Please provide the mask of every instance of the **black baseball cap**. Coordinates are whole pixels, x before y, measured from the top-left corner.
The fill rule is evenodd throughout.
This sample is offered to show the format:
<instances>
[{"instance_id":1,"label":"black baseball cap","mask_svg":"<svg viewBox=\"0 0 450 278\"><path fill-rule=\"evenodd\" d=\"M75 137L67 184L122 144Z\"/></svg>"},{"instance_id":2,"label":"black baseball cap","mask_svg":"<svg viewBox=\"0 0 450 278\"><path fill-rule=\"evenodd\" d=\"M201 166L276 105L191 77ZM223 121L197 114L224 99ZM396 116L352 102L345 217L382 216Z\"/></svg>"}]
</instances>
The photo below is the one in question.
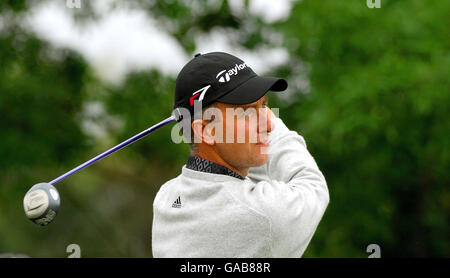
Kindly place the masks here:
<instances>
[{"instance_id":1,"label":"black baseball cap","mask_svg":"<svg viewBox=\"0 0 450 278\"><path fill-rule=\"evenodd\" d=\"M185 65L179 73L177 78L175 87L174 108L187 108L193 116L194 110L194 105L196 101L201 102L202 107L206 107L216 102L220 102L228 104L243 105L251 103L256 101L262 97L269 91L284 91L287 87L287 81L281 78L269 77L260 77L242 60L230 54L222 52L212 52L205 54L196 54L194 58Z\"/></svg>"}]
</instances>

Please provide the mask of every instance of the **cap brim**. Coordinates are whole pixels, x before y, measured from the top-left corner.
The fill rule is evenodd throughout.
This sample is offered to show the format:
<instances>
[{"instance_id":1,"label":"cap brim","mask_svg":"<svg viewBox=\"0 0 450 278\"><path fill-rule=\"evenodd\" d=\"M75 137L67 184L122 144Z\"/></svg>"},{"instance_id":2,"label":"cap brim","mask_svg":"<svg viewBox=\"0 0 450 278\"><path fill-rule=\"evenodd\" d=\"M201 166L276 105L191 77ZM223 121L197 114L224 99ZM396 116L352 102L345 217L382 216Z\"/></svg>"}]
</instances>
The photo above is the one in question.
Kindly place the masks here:
<instances>
[{"instance_id":1,"label":"cap brim","mask_svg":"<svg viewBox=\"0 0 450 278\"><path fill-rule=\"evenodd\" d=\"M217 99L216 101L228 104L232 104L243 105L247 104L252 103L263 97L268 91L276 91L278 92L286 90L288 85L286 80L281 78L269 77L264 77L256 76L251 78L239 86L229 93Z\"/></svg>"}]
</instances>

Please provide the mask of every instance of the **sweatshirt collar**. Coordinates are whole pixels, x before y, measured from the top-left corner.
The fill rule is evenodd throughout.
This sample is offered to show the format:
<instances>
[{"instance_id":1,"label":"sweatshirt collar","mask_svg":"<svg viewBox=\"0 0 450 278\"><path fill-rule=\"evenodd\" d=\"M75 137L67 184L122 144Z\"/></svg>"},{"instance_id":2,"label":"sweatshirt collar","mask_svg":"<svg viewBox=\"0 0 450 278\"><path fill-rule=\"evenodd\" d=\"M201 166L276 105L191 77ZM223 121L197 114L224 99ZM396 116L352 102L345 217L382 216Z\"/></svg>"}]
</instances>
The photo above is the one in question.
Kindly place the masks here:
<instances>
[{"instance_id":1,"label":"sweatshirt collar","mask_svg":"<svg viewBox=\"0 0 450 278\"><path fill-rule=\"evenodd\" d=\"M236 178L243 180L245 180L245 178L233 171L224 166L220 165L208 160L195 156L189 156L186 164L186 168L197 171L215 174L227 175Z\"/></svg>"}]
</instances>

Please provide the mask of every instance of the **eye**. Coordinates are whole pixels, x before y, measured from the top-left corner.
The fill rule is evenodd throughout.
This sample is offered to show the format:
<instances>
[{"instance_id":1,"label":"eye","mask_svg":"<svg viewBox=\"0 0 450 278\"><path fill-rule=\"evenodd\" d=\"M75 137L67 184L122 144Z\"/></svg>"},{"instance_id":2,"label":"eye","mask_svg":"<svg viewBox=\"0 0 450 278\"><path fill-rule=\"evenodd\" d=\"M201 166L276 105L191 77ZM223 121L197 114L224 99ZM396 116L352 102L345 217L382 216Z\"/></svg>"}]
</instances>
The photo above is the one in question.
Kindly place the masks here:
<instances>
[{"instance_id":1,"label":"eye","mask_svg":"<svg viewBox=\"0 0 450 278\"><path fill-rule=\"evenodd\" d=\"M251 107L249 108L244 111L244 115L247 116L251 116L256 114L256 111L254 107Z\"/></svg>"}]
</instances>

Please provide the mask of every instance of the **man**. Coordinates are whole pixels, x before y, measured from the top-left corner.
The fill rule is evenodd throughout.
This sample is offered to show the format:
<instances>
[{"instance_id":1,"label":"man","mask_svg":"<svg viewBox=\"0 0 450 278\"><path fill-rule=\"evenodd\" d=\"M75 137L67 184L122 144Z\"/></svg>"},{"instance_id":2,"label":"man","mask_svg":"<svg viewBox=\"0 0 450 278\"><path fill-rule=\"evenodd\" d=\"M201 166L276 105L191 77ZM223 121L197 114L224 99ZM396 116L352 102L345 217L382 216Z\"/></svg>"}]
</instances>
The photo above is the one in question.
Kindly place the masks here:
<instances>
[{"instance_id":1,"label":"man","mask_svg":"<svg viewBox=\"0 0 450 278\"><path fill-rule=\"evenodd\" d=\"M190 124L181 124L185 137L197 139L191 145L192 154L182 168L180 175L164 184L155 197L152 236L153 257L301 257L309 243L324 213L329 201L329 195L325 179L306 147L304 139L294 131L290 131L280 118L276 117L267 106L266 91L284 91L288 83L283 79L257 76L250 67L237 57L221 52L198 54L181 70L176 81L174 109ZM215 109L209 117L199 117L198 111L206 110ZM201 105L202 110L195 109L197 105ZM193 132L191 137L185 133Z\"/></svg>"}]
</instances>

